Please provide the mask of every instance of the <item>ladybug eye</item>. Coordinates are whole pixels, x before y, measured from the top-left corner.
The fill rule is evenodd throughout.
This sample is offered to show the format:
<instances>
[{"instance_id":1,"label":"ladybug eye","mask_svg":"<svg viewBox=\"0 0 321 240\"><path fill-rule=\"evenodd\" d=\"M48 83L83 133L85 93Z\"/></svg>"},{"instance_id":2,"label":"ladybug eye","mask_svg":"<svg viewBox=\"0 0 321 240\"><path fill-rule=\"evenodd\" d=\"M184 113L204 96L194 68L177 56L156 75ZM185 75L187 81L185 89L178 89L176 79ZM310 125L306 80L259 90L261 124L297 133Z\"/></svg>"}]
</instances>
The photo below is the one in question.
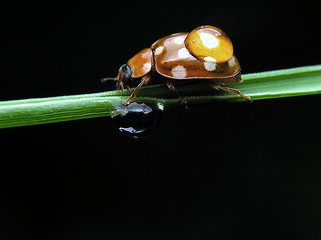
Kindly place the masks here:
<instances>
[{"instance_id":1,"label":"ladybug eye","mask_svg":"<svg viewBox=\"0 0 321 240\"><path fill-rule=\"evenodd\" d=\"M232 57L233 53L233 46L230 39L224 32L217 28L210 26L202 26L195 29L188 34L184 42L186 47L192 56L201 61L206 62L223 63L227 61Z\"/></svg>"}]
</instances>

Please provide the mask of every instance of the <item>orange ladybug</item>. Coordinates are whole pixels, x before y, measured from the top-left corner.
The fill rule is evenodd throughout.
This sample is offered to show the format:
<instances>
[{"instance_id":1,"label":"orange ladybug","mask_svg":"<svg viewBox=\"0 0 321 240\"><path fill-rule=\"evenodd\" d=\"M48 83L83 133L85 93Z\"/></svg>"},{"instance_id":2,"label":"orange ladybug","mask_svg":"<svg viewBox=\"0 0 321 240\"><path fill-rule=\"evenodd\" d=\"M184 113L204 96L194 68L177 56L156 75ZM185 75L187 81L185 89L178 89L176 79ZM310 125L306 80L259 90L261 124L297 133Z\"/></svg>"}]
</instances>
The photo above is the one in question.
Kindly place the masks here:
<instances>
[{"instance_id":1,"label":"orange ladybug","mask_svg":"<svg viewBox=\"0 0 321 240\"><path fill-rule=\"evenodd\" d=\"M129 84L133 78L141 78L141 82L123 105L128 105L137 94L140 88L144 85L148 84L151 78L151 72L155 71L166 78L166 83L169 89L175 91L181 100L182 104L187 104L174 85L173 79L177 80L198 79L202 80L212 88L216 90L223 90L238 94L247 101L251 99L235 89L221 86L218 83L232 83L241 82L241 70L239 62L233 53L233 46L231 41L227 35L221 30L215 27L209 26L201 26L188 33L180 33L167 36L157 41L149 48L144 49L133 57L125 64L120 67L117 78L103 78L103 82L110 80L116 81L116 88L122 90L126 87L131 92Z\"/></svg>"}]
</instances>

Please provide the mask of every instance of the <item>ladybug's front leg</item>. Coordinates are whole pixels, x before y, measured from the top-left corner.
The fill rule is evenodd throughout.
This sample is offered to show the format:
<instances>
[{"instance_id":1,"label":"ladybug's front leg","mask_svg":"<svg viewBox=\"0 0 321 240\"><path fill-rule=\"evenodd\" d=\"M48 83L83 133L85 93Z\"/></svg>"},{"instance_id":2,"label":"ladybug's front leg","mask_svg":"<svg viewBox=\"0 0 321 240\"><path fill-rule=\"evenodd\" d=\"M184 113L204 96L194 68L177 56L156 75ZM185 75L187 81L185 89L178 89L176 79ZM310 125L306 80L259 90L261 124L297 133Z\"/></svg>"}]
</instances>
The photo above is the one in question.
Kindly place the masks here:
<instances>
[{"instance_id":1,"label":"ladybug's front leg","mask_svg":"<svg viewBox=\"0 0 321 240\"><path fill-rule=\"evenodd\" d=\"M152 75L148 74L144 76L143 76L140 83L135 89L133 93L131 94L130 99L129 97L123 105L126 106L131 103L131 102L133 99L137 94L140 89L143 85L147 85L151 78L151 76Z\"/></svg>"}]
</instances>

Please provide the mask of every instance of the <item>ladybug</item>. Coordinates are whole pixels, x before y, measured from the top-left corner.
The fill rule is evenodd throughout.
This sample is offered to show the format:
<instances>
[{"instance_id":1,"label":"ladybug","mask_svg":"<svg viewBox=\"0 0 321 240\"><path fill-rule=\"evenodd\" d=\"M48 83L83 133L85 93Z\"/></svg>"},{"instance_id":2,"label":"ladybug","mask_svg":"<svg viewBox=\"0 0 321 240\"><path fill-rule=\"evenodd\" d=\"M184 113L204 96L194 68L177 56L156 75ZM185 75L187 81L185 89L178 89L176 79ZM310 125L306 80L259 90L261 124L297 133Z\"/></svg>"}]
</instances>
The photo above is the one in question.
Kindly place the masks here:
<instances>
[{"instance_id":1,"label":"ladybug","mask_svg":"<svg viewBox=\"0 0 321 240\"><path fill-rule=\"evenodd\" d=\"M141 78L141 81L128 99L124 103L125 106L129 104L137 94L140 88L144 85L148 84L151 78L151 72L156 72L166 78L166 83L169 89L175 92L180 97L182 104L186 104L186 102L175 87L173 80L178 80L199 79L205 82L207 85L216 90L222 90L238 94L247 101L251 101L249 97L244 95L238 90L231 88L219 86L219 83L234 83L241 82L241 70L239 62L233 53L233 46L229 37L221 30L215 27L206 25L198 27L189 33L179 33L170 35L162 38L157 41L149 48L144 49L134 56L125 64L120 67L117 78L103 78L102 82L110 80L116 81L116 88L123 90L125 87L130 93L131 91L129 84L133 78Z\"/></svg>"}]
</instances>

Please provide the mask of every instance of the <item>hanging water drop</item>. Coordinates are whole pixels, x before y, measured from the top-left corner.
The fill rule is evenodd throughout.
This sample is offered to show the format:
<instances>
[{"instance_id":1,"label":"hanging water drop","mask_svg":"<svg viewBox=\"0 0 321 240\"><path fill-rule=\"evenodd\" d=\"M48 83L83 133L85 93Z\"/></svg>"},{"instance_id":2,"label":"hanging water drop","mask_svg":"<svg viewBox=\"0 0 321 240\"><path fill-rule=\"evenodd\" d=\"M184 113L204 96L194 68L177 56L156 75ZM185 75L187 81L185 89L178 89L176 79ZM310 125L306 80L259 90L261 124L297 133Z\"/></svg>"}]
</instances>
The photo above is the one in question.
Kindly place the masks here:
<instances>
[{"instance_id":1,"label":"hanging water drop","mask_svg":"<svg viewBox=\"0 0 321 240\"><path fill-rule=\"evenodd\" d=\"M128 136L135 138L141 138L149 136L159 125L162 117L162 113L163 107L154 104L150 104L133 102L126 106L122 106L117 110L120 114L114 117L117 126L120 132L121 132Z\"/></svg>"}]
</instances>

